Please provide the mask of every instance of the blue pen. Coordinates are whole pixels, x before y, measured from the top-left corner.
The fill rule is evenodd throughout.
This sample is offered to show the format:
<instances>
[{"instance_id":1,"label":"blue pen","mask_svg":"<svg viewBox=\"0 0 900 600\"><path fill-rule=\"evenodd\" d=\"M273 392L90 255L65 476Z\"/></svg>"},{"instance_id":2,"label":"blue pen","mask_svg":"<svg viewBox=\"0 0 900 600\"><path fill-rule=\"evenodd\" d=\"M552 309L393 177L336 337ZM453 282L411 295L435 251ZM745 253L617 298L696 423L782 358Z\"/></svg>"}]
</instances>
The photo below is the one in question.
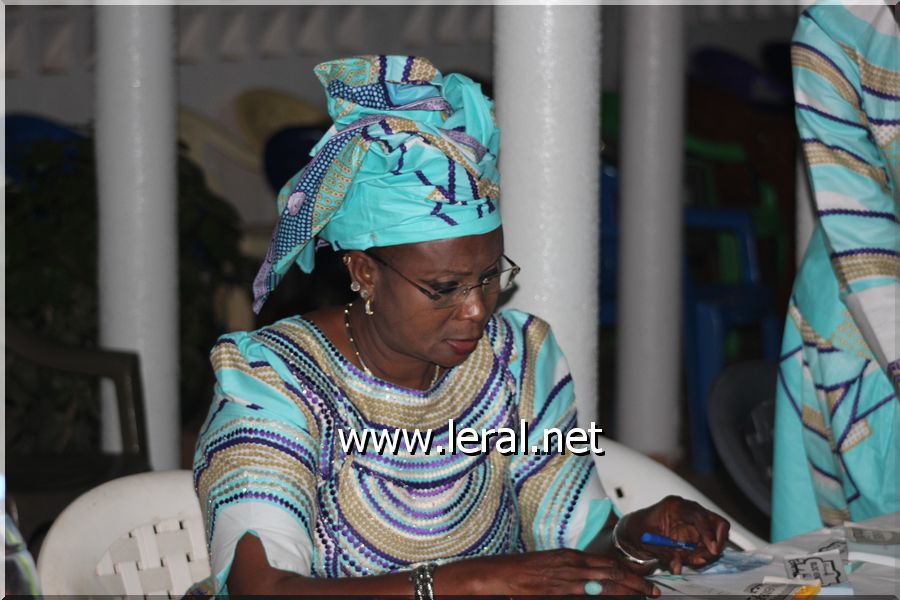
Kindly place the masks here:
<instances>
[{"instance_id":1,"label":"blue pen","mask_svg":"<svg viewBox=\"0 0 900 600\"><path fill-rule=\"evenodd\" d=\"M695 551L697 548L697 544L672 539L662 535L646 532L642 534L640 539L643 543L652 545L683 549L691 551Z\"/></svg>"}]
</instances>

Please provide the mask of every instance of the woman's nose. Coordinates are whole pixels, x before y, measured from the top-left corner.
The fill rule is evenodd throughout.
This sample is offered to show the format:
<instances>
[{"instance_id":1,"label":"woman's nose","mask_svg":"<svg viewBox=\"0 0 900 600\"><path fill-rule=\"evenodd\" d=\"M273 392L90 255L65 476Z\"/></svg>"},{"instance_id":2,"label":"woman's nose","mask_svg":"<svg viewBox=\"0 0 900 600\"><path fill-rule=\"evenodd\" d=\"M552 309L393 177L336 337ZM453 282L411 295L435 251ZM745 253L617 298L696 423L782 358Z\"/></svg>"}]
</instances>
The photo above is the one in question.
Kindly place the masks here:
<instances>
[{"instance_id":1,"label":"woman's nose","mask_svg":"<svg viewBox=\"0 0 900 600\"><path fill-rule=\"evenodd\" d=\"M489 310L486 304L486 299L483 286L478 286L470 289L463 299L462 303L459 308L459 314L461 318L468 320L483 321Z\"/></svg>"}]
</instances>

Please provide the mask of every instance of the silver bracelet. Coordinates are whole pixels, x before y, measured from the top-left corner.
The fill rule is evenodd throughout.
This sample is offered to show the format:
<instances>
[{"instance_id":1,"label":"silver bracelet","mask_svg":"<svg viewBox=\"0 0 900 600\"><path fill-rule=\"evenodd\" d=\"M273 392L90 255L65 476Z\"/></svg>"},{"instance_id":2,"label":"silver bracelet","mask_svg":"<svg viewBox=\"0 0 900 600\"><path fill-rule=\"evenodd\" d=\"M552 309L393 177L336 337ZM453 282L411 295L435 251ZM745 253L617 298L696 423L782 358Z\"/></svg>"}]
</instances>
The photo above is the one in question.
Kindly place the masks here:
<instances>
[{"instance_id":1,"label":"silver bracelet","mask_svg":"<svg viewBox=\"0 0 900 600\"><path fill-rule=\"evenodd\" d=\"M624 559L631 563L643 566L647 566L655 564L658 562L658 558L642 559L637 557L627 551L620 542L619 539L618 532L620 524L624 521L624 517L616 522L612 534L613 543L617 551L621 553Z\"/></svg>"},{"instance_id":2,"label":"silver bracelet","mask_svg":"<svg viewBox=\"0 0 900 600\"><path fill-rule=\"evenodd\" d=\"M437 565L432 562L421 564L412 569L408 579L412 582L414 590L414 600L434 600L433 577L433 571Z\"/></svg>"}]
</instances>

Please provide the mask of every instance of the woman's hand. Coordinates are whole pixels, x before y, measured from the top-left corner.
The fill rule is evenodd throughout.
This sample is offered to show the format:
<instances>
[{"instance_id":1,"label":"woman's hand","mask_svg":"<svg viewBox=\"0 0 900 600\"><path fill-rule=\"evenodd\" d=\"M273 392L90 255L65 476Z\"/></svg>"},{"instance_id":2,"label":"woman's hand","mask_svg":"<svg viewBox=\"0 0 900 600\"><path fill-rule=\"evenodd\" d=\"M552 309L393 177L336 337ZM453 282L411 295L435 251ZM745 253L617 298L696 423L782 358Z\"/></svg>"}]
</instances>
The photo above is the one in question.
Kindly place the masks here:
<instances>
[{"instance_id":1,"label":"woman's hand","mask_svg":"<svg viewBox=\"0 0 900 600\"><path fill-rule=\"evenodd\" d=\"M659 560L659 566L677 574L681 572L683 566L700 567L717 559L724 549L730 528L729 522L721 516L704 508L698 503L676 496L668 496L656 504L624 516L618 531L619 541L627 551L642 559L654 557ZM665 536L674 540L696 544L697 548L693 550L646 544L639 541L644 531Z\"/></svg>"},{"instance_id":2,"label":"woman's hand","mask_svg":"<svg viewBox=\"0 0 900 600\"><path fill-rule=\"evenodd\" d=\"M601 584L603 595L640 595L659 596L659 590L636 574L625 568L616 560L588 554L578 550L558 550L466 559L439 565L433 572L434 596L501 596L586 595L585 584L591 581ZM227 583L228 589L233 596L253 594L269 595L328 596L332 595L378 597L409 596L413 590L408 571L364 577L317 578L307 577L270 567L262 543L253 534L246 534L238 543Z\"/></svg>"},{"instance_id":3,"label":"woman's hand","mask_svg":"<svg viewBox=\"0 0 900 600\"><path fill-rule=\"evenodd\" d=\"M435 595L456 594L486 596L500 595L505 596L526 595L530 596L553 595L586 595L585 584L591 581L598 582L602 587L601 595L625 595L660 596L660 591L654 585L622 566L617 560L568 549L562 549L513 555L505 555L453 562L439 566L434 572Z\"/></svg>"}]
</instances>

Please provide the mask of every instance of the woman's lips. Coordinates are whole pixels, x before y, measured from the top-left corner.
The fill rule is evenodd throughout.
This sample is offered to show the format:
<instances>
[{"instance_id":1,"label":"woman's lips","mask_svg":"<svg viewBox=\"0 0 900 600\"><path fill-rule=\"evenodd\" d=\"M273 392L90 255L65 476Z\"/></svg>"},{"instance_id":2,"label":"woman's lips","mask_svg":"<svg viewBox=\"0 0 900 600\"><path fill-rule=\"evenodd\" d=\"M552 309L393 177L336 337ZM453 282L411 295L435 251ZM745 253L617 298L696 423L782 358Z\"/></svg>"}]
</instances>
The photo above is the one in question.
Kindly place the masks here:
<instances>
[{"instance_id":1,"label":"woman's lips","mask_svg":"<svg viewBox=\"0 0 900 600\"><path fill-rule=\"evenodd\" d=\"M475 348L479 340L477 338L473 339L449 339L445 342L452 348L454 352L460 355L466 355L471 353Z\"/></svg>"}]
</instances>

